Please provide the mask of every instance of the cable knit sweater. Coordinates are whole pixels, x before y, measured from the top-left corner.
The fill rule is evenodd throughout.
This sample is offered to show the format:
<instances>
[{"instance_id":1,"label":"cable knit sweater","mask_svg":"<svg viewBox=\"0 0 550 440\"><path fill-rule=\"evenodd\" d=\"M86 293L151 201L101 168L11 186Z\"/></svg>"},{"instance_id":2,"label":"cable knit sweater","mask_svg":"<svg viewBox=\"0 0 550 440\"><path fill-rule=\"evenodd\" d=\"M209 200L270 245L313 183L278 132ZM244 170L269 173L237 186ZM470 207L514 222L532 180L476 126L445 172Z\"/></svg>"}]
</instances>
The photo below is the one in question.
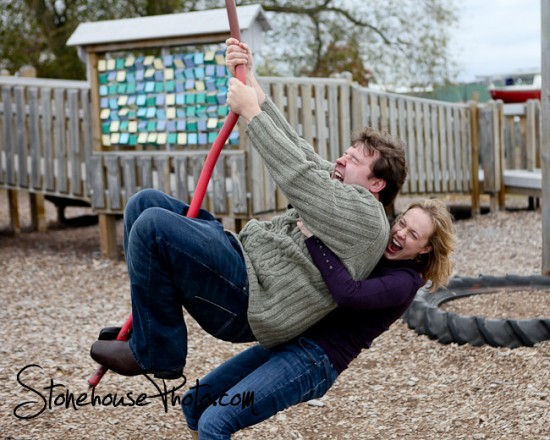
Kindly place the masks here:
<instances>
[{"instance_id":1,"label":"cable knit sweater","mask_svg":"<svg viewBox=\"0 0 550 440\"><path fill-rule=\"evenodd\" d=\"M293 207L270 221L250 220L238 235L246 262L249 279L249 301L248 318L252 331L261 344L268 347L287 341L301 333L337 307L304 243L305 237L298 228L296 222L298 218L337 255L354 279L364 279L369 275L382 255L388 239L389 225L383 207L368 190L356 185L347 185L330 177L334 165L318 156L307 142L299 137L271 100L267 99L262 105L262 111L248 123L247 134L252 145L262 157L270 173Z\"/></svg>"}]
</instances>

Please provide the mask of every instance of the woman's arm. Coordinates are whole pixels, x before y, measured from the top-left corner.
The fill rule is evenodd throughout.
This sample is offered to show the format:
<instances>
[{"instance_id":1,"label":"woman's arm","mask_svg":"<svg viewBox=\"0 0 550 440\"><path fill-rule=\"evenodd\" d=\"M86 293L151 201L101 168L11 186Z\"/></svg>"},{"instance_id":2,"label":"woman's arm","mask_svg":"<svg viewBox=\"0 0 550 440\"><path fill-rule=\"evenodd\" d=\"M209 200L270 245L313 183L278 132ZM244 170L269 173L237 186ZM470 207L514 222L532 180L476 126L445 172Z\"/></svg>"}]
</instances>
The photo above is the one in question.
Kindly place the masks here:
<instances>
[{"instance_id":1,"label":"woman's arm","mask_svg":"<svg viewBox=\"0 0 550 440\"><path fill-rule=\"evenodd\" d=\"M329 290L335 301L340 307L361 309L380 309L400 305L409 299L412 290L416 291L419 287L419 275L412 270L407 268L391 270L382 276L359 281L354 280L341 262L331 250L317 237L312 236L306 239L305 243Z\"/></svg>"}]
</instances>

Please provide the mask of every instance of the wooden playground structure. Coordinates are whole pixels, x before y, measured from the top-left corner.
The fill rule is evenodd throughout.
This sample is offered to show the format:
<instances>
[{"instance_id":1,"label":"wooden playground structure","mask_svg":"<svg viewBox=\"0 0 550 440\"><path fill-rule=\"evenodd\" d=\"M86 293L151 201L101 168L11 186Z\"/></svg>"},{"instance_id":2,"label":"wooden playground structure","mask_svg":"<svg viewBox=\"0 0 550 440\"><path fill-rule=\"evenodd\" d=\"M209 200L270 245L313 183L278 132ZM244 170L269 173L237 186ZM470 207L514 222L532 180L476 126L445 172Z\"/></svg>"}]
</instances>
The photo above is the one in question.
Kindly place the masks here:
<instances>
[{"instance_id":1,"label":"wooden playground structure","mask_svg":"<svg viewBox=\"0 0 550 440\"><path fill-rule=\"evenodd\" d=\"M464 194L470 196L473 215L480 213L480 200L483 193L490 196L491 210L504 207L506 194L524 194L535 204L542 196L542 170L547 160L543 152L544 108L539 101L530 101L511 112L500 102L449 103L374 91L344 79L262 77L261 84L298 132L326 159L333 161L350 145L351 130L366 126L387 131L405 142L409 175L402 192L411 195ZM45 230L44 197L55 197L68 203L87 203L99 214L102 255L113 257L118 254L114 220L122 213L129 196L144 188L157 188L187 202L191 200L208 148L207 142L156 141L141 145L138 141L131 147L106 145L101 104L101 71L96 71L106 52L133 49L145 42L85 45L92 75L90 81L68 81L6 76L0 78L0 189L8 190L11 227L15 232L18 228L17 191L29 192L33 228ZM257 154L248 144L241 125L237 142L229 143L217 163L203 206L219 217L234 220L237 230L244 221L258 215L273 213L285 208L287 203ZM179 38L147 41L147 47L189 43ZM223 33L200 38L202 42L221 42L227 35ZM167 90L155 94L166 96Z\"/></svg>"},{"instance_id":2,"label":"wooden playground structure","mask_svg":"<svg viewBox=\"0 0 550 440\"><path fill-rule=\"evenodd\" d=\"M405 140L409 175L403 190L403 194L466 194L470 196L474 214L479 212L481 194L490 194L492 209L502 207L506 193L524 194L537 200L541 196L540 147L540 102L529 101L521 114L508 115L499 102L454 104L372 91L340 79L282 78L261 78L261 83L301 135L314 145L319 154L331 161L339 157L349 144L352 128L368 125L386 131ZM146 150L98 151L93 148L90 88L87 82L61 81L14 77L0 77L2 92L0 124L0 188L10 191L12 228L18 229L14 191L28 191L33 205L33 225L43 229L40 204L45 195L86 202L102 217L102 250L105 255L114 255L112 224L116 215L121 214L129 197L142 188L158 188L183 200L190 201L208 149L196 149L168 151ZM203 205L218 216L244 221L254 216L284 209L286 202L257 155L245 142L245 136L241 136L240 146L223 151Z\"/></svg>"}]
</instances>

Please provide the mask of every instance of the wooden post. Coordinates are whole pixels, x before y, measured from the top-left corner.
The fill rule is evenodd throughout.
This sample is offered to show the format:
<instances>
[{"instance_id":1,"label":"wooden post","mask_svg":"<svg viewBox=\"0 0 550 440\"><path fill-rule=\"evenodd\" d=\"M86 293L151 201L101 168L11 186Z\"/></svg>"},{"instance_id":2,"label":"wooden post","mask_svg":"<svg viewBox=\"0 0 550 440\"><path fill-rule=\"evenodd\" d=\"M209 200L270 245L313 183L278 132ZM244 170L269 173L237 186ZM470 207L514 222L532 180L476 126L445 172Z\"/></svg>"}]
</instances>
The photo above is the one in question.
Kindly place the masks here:
<instances>
[{"instance_id":1,"label":"wooden post","mask_svg":"<svg viewBox=\"0 0 550 440\"><path fill-rule=\"evenodd\" d=\"M18 193L16 190L12 190L8 189L7 191L9 208L10 218L10 231L16 234L20 232L20 226L18 204Z\"/></svg>"},{"instance_id":2,"label":"wooden post","mask_svg":"<svg viewBox=\"0 0 550 440\"><path fill-rule=\"evenodd\" d=\"M504 182L504 125L505 121L504 116L504 103L498 99L496 106L497 110L497 120L495 134L498 129L498 134L496 138L498 143L496 146L496 161L498 181L497 186L498 209L502 211L505 207L505 196L506 194Z\"/></svg>"},{"instance_id":3,"label":"wooden post","mask_svg":"<svg viewBox=\"0 0 550 440\"><path fill-rule=\"evenodd\" d=\"M542 274L546 275L550 275L550 0L541 0L541 23L542 81L541 95L542 107L541 159L542 181Z\"/></svg>"},{"instance_id":4,"label":"wooden post","mask_svg":"<svg viewBox=\"0 0 550 440\"><path fill-rule=\"evenodd\" d=\"M112 259L117 259L118 257L117 251L116 222L116 217L111 214L99 214L98 218L99 222L100 242L100 247L102 256Z\"/></svg>"},{"instance_id":5,"label":"wooden post","mask_svg":"<svg viewBox=\"0 0 550 440\"><path fill-rule=\"evenodd\" d=\"M45 204L45 198L43 194L39 193L31 193L29 195L29 201L31 221L31 229L34 231L44 232L47 230L47 226ZM20 76L23 77L36 78L36 69L31 66L23 66L19 71Z\"/></svg>"},{"instance_id":6,"label":"wooden post","mask_svg":"<svg viewBox=\"0 0 550 440\"><path fill-rule=\"evenodd\" d=\"M470 118L471 164L471 184L472 182L471 194L472 216L476 216L480 214L480 199L481 195L479 179L479 142L478 123L479 125L478 116L478 102L474 101L469 101L470 113Z\"/></svg>"},{"instance_id":7,"label":"wooden post","mask_svg":"<svg viewBox=\"0 0 550 440\"><path fill-rule=\"evenodd\" d=\"M16 190L8 189L7 192L8 209L9 209L10 224L9 228L12 233L20 233L20 225L18 203L18 194ZM0 76L8 76L11 74L5 68L0 72ZM11 120L12 116L10 111L8 122L11 127ZM6 143L12 143L11 135L6 141ZM6 112L6 108L4 108L4 112ZM6 130L6 126L4 129Z\"/></svg>"}]
</instances>

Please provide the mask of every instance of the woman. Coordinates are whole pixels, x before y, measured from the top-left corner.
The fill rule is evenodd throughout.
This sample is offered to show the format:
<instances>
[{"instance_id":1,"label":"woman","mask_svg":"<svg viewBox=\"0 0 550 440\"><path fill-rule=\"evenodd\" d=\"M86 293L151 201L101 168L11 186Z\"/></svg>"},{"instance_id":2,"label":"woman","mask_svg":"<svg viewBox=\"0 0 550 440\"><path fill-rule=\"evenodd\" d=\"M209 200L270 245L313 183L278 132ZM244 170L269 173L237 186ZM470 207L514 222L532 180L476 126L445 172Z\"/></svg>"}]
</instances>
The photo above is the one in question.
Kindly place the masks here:
<instances>
[{"instance_id":1,"label":"woman","mask_svg":"<svg viewBox=\"0 0 550 440\"><path fill-rule=\"evenodd\" d=\"M323 396L332 385L338 376L363 349L368 349L374 339L389 328L408 308L419 288L429 281L432 291L446 282L451 272L450 255L454 247L454 230L450 213L442 202L432 199L410 205L394 222L384 255L368 280L354 281L341 263L323 243L311 234L303 224L298 225L307 238L306 246L338 305L337 309L293 341L268 349L258 345L250 348L230 359L199 381L199 385L187 392L182 401L182 408L193 438L210 439L229 439L232 433L267 419L279 411L305 401Z\"/></svg>"}]
</instances>

